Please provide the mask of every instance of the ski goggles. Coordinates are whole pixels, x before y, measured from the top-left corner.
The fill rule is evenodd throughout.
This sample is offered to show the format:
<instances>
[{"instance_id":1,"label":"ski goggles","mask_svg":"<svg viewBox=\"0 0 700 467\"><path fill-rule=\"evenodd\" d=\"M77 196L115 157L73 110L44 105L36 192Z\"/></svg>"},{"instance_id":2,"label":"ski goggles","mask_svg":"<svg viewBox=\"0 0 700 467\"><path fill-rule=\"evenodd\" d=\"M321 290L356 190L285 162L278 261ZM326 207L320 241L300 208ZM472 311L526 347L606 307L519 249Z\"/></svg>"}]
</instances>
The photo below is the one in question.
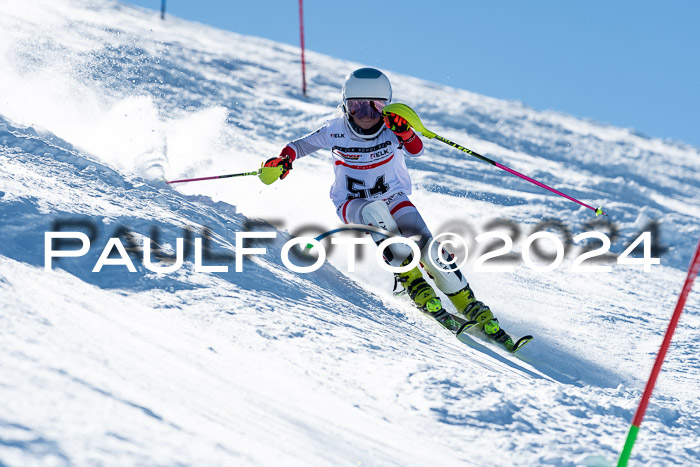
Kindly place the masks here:
<instances>
[{"instance_id":1,"label":"ski goggles","mask_svg":"<svg viewBox=\"0 0 700 467\"><path fill-rule=\"evenodd\" d=\"M354 118L362 118L366 117L375 118L379 118L382 114L382 110L387 104L387 100L353 100L347 100L347 108L348 114Z\"/></svg>"}]
</instances>

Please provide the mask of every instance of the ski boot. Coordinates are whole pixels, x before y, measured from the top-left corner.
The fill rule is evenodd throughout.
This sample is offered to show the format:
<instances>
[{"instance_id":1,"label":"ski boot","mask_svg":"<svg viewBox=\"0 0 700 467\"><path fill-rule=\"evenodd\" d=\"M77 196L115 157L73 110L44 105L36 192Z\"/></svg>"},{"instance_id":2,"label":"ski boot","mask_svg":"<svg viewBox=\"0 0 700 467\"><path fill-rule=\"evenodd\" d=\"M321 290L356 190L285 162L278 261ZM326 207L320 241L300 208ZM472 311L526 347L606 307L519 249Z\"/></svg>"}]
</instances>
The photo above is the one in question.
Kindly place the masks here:
<instances>
[{"instance_id":1,"label":"ski boot","mask_svg":"<svg viewBox=\"0 0 700 467\"><path fill-rule=\"evenodd\" d=\"M464 315L467 320L476 321L481 329L484 329L484 324L494 318L490 308L483 303L475 299L473 292L468 284L467 286L457 292L452 294L448 294L448 297L454 306L458 313Z\"/></svg>"},{"instance_id":2,"label":"ski boot","mask_svg":"<svg viewBox=\"0 0 700 467\"><path fill-rule=\"evenodd\" d=\"M507 349L508 351L513 352L515 349L515 345L512 339L506 332L501 329L497 319L493 318L484 324L483 330L486 335L491 339L497 342Z\"/></svg>"},{"instance_id":3,"label":"ski boot","mask_svg":"<svg viewBox=\"0 0 700 467\"><path fill-rule=\"evenodd\" d=\"M403 291L396 293L398 295L402 293L407 293L417 307L429 315L448 329L455 330L459 328L459 324L451 316L442 306L440 298L436 294L434 290L427 282L424 278L418 266L406 272L395 274L395 291L398 284L402 285ZM402 267L410 263L410 258L405 260Z\"/></svg>"},{"instance_id":4,"label":"ski boot","mask_svg":"<svg viewBox=\"0 0 700 467\"><path fill-rule=\"evenodd\" d=\"M459 313L465 316L468 320L476 322L478 327L483 330L484 334L489 338L497 342L510 351L514 349L514 344L511 338L506 332L501 329L497 319L493 315L489 307L482 302L475 299L473 292L468 285L458 292L448 295L448 297Z\"/></svg>"}]
</instances>

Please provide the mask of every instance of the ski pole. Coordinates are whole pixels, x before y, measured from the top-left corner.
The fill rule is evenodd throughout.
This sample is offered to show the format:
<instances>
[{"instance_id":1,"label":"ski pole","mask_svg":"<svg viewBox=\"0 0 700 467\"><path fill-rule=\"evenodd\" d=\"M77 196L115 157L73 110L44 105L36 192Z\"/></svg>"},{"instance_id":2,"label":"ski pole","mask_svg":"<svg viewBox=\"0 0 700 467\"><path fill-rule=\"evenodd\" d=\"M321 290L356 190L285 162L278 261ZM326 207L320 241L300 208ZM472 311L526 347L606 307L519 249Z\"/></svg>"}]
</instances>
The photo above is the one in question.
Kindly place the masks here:
<instances>
[{"instance_id":1,"label":"ski pole","mask_svg":"<svg viewBox=\"0 0 700 467\"><path fill-rule=\"evenodd\" d=\"M264 184L269 185L278 179L282 172L283 167L261 167L255 171L240 173L221 175L197 178L166 181L167 184L190 182L209 180L227 178L246 176L257 175Z\"/></svg>"},{"instance_id":2,"label":"ski pole","mask_svg":"<svg viewBox=\"0 0 700 467\"><path fill-rule=\"evenodd\" d=\"M693 286L693 282L700 269L700 241L699 241L688 271L687 276L677 302L659 351L656 357L655 362L645 388L642 398L633 418L624 446L619 458L617 467L626 467L641 424L667 351L670 345L673 334L677 325L688 295Z\"/></svg>"},{"instance_id":3,"label":"ski pole","mask_svg":"<svg viewBox=\"0 0 700 467\"><path fill-rule=\"evenodd\" d=\"M425 128L417 114L407 105L400 103L390 104L383 108L383 114L393 113L402 117L417 131L427 138L432 139L434 138L442 142L458 149L478 159L497 167L538 186L570 200L580 205L592 210L596 213L596 217L600 215L607 215L602 209L602 207L595 208L542 183L499 163L468 149L441 136Z\"/></svg>"}]
</instances>

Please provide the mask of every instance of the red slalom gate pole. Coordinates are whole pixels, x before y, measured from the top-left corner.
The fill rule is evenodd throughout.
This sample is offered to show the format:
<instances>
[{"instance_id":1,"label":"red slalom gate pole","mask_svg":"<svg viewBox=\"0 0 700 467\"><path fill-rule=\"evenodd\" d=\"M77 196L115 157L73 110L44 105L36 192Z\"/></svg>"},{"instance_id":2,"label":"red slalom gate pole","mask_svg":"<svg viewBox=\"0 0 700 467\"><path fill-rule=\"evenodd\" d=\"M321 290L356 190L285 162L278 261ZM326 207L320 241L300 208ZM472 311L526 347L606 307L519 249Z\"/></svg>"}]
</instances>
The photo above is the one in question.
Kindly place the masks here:
<instances>
[{"instance_id":1,"label":"red slalom gate pole","mask_svg":"<svg viewBox=\"0 0 700 467\"><path fill-rule=\"evenodd\" d=\"M303 0L299 0L299 7L300 29L301 58L302 78L302 85L303 95L306 96L306 89L305 66L305 51L304 38L303 15Z\"/></svg>"},{"instance_id":2,"label":"red slalom gate pole","mask_svg":"<svg viewBox=\"0 0 700 467\"><path fill-rule=\"evenodd\" d=\"M685 304L688 295L692 288L693 282L700 269L700 241L699 241L688 271L686 279L660 349L657 356L638 408L633 418L623 450L618 461L618 467L622 467L626 466L631 454L632 449L656 382L659 373L676 327Z\"/></svg>"}]
</instances>

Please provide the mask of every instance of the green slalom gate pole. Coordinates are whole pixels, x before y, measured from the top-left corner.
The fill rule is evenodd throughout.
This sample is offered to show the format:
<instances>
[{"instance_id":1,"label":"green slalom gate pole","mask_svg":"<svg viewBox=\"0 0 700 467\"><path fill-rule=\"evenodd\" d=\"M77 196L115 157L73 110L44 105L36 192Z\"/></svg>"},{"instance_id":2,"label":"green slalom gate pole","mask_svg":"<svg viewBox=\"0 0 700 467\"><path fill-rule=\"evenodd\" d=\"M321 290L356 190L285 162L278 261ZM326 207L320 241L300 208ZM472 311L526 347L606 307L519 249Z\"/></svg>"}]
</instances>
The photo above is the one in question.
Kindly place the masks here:
<instances>
[{"instance_id":1,"label":"green slalom gate pole","mask_svg":"<svg viewBox=\"0 0 700 467\"><path fill-rule=\"evenodd\" d=\"M236 177L257 175L262 182L268 185L274 182L281 176L283 168L281 167L261 167L255 171L240 173L221 175L196 178L166 181L167 184L181 183L228 178Z\"/></svg>"},{"instance_id":2,"label":"green slalom gate pole","mask_svg":"<svg viewBox=\"0 0 700 467\"><path fill-rule=\"evenodd\" d=\"M642 398L633 418L624 446L619 458L617 467L626 467L641 424L658 376L673 335L694 280L700 269L700 241L699 241L688 271L686 279L678 300L673 314L644 391Z\"/></svg>"},{"instance_id":3,"label":"green slalom gate pole","mask_svg":"<svg viewBox=\"0 0 700 467\"><path fill-rule=\"evenodd\" d=\"M388 104L383 109L384 116L391 113L401 116L417 131L427 138L432 139L434 138L440 141L464 152L482 161L490 164L556 194L594 211L596 216L603 215L608 216L601 207L595 208L544 184L512 169L466 148L443 137L425 128L417 114L407 105L400 103Z\"/></svg>"}]
</instances>

